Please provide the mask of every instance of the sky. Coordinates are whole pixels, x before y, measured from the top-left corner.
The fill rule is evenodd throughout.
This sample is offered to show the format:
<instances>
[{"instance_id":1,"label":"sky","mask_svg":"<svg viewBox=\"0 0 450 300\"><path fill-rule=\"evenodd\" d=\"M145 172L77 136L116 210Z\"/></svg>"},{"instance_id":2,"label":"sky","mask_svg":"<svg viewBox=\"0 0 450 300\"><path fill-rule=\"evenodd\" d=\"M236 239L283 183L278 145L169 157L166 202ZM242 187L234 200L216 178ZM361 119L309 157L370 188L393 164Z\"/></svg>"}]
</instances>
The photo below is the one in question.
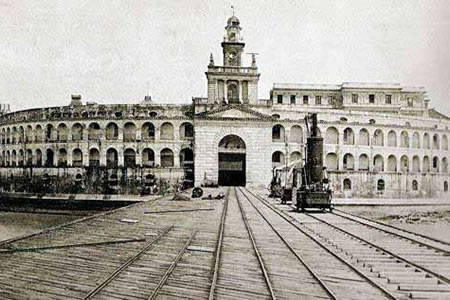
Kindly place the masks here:
<instances>
[{"instance_id":1,"label":"sky","mask_svg":"<svg viewBox=\"0 0 450 300\"><path fill-rule=\"evenodd\" d=\"M71 94L81 94L84 101L103 103L139 103L147 93L158 103L190 103L193 97L206 97L207 85L205 73L211 52L217 65L222 64L222 42L227 18L232 15L231 5L235 6L235 14L240 20L247 52L258 52L257 63L260 73L259 98L268 98L273 83L300 83L339 84L343 82L398 82L405 86L424 86L431 101L430 106L450 116L450 1L444 0L350 0L346 1L296 0L257 1L181 0L76 0L0 0L0 103L10 103L13 110L52 106L69 105ZM245 55L244 64L249 65L251 56Z\"/></svg>"}]
</instances>

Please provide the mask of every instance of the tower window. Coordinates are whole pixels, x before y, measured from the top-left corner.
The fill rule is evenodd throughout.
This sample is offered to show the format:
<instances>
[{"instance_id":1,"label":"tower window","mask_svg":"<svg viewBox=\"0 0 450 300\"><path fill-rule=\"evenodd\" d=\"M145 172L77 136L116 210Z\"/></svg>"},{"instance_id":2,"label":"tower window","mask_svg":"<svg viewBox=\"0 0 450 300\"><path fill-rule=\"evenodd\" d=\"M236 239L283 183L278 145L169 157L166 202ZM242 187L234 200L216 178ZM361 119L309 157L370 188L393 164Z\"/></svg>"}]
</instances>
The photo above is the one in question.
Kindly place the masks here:
<instances>
[{"instance_id":1,"label":"tower window","mask_svg":"<svg viewBox=\"0 0 450 300\"><path fill-rule=\"evenodd\" d=\"M304 95L303 98L303 104L306 104L307 105L309 100L309 96L308 95Z\"/></svg>"},{"instance_id":2,"label":"tower window","mask_svg":"<svg viewBox=\"0 0 450 300\"><path fill-rule=\"evenodd\" d=\"M290 98L290 104L296 104L296 96L295 95L291 95Z\"/></svg>"},{"instance_id":3,"label":"tower window","mask_svg":"<svg viewBox=\"0 0 450 300\"><path fill-rule=\"evenodd\" d=\"M388 104L392 104L392 95L385 95L385 103Z\"/></svg>"},{"instance_id":4,"label":"tower window","mask_svg":"<svg viewBox=\"0 0 450 300\"><path fill-rule=\"evenodd\" d=\"M352 94L352 103L357 104L358 102L358 94Z\"/></svg>"},{"instance_id":5,"label":"tower window","mask_svg":"<svg viewBox=\"0 0 450 300\"><path fill-rule=\"evenodd\" d=\"M322 103L322 96L316 96L315 99L315 104L317 105L321 105Z\"/></svg>"},{"instance_id":6,"label":"tower window","mask_svg":"<svg viewBox=\"0 0 450 300\"><path fill-rule=\"evenodd\" d=\"M408 107L413 107L413 99L411 98L407 98L407 103Z\"/></svg>"},{"instance_id":7,"label":"tower window","mask_svg":"<svg viewBox=\"0 0 450 300\"><path fill-rule=\"evenodd\" d=\"M374 94L370 94L369 97L369 102L370 104L374 104L375 102L375 95Z\"/></svg>"},{"instance_id":8,"label":"tower window","mask_svg":"<svg viewBox=\"0 0 450 300\"><path fill-rule=\"evenodd\" d=\"M328 103L329 105L333 105L334 101L334 96L330 95L329 97L328 95Z\"/></svg>"},{"instance_id":9,"label":"tower window","mask_svg":"<svg viewBox=\"0 0 450 300\"><path fill-rule=\"evenodd\" d=\"M277 102L278 104L282 104L283 102L283 95L277 95Z\"/></svg>"}]
</instances>

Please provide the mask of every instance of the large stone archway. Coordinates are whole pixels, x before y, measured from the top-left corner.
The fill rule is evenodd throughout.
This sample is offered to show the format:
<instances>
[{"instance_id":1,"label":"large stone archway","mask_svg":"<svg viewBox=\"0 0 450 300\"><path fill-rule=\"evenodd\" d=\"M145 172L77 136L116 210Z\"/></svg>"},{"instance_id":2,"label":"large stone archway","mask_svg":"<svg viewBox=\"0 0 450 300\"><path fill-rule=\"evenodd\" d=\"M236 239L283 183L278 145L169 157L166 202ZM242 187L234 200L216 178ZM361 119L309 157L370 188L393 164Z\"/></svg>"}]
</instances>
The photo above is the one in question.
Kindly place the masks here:
<instances>
[{"instance_id":1,"label":"large stone archway","mask_svg":"<svg viewBox=\"0 0 450 300\"><path fill-rule=\"evenodd\" d=\"M237 135L230 134L222 138L219 143L218 152L218 184L224 186L245 186L246 182L246 146L244 141Z\"/></svg>"}]
</instances>

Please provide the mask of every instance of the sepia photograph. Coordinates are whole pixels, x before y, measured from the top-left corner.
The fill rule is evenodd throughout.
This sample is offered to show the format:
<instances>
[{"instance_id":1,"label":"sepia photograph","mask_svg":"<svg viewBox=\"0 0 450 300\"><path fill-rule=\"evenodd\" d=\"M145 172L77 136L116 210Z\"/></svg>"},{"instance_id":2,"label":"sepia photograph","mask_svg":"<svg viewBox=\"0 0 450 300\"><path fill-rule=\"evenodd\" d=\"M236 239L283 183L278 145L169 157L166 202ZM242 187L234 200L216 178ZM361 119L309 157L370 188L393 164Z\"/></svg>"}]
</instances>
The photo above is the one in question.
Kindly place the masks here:
<instances>
[{"instance_id":1,"label":"sepia photograph","mask_svg":"<svg viewBox=\"0 0 450 300\"><path fill-rule=\"evenodd\" d=\"M374 299L450 299L450 101L450 1L440 0L225 0L90 0L0 0L0 299Z\"/></svg>"}]
</instances>

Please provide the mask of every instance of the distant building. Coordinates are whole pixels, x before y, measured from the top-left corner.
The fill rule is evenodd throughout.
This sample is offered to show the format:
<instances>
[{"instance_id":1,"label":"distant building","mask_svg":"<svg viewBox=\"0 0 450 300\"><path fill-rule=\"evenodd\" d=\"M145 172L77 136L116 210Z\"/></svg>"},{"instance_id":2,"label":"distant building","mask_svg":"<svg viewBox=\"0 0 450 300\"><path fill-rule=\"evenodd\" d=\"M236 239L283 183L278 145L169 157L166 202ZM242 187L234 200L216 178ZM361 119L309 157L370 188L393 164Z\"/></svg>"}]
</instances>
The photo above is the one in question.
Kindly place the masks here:
<instances>
[{"instance_id":1,"label":"distant building","mask_svg":"<svg viewBox=\"0 0 450 300\"><path fill-rule=\"evenodd\" d=\"M212 56L206 72L208 98L193 98L193 103L185 105L164 105L155 103L148 95L141 104L108 105L92 103L83 106L81 96L73 95L70 105L13 112L0 116L1 155L0 160L1 187L6 190L38 190L47 184L47 189L54 192L141 193L156 179L160 191L184 179L198 185L203 182L231 185L257 184L266 186L271 181L272 169L302 159L304 142L307 130L302 120L308 113L317 112L320 122L319 126L325 141L324 160L336 195L351 197L386 197L441 196L448 192L449 173L448 158L449 118L429 107L429 101L423 88L404 87L396 83L344 83L337 85L293 84L274 83L269 99L259 99L258 94L259 75L254 53L250 67L244 67L242 63L245 44L240 35L241 29L239 19L233 16L228 19L223 43L223 65L216 65Z\"/></svg>"}]
</instances>

